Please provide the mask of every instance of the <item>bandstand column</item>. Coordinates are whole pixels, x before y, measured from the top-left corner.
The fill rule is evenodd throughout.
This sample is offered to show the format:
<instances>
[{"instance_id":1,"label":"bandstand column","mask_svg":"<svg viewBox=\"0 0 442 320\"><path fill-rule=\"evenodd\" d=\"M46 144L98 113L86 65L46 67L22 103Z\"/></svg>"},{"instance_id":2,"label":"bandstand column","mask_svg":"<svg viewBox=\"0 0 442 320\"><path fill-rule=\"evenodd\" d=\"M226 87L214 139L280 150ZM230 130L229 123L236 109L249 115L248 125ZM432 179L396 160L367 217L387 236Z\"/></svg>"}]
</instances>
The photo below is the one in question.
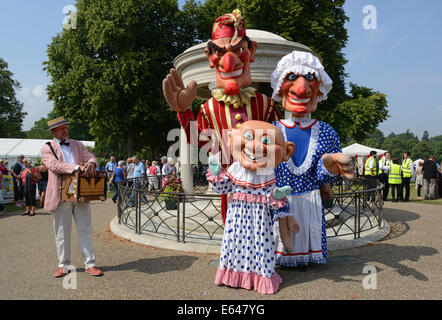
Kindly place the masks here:
<instances>
[{"instance_id":1,"label":"bandstand column","mask_svg":"<svg viewBox=\"0 0 442 320\"><path fill-rule=\"evenodd\" d=\"M180 138L180 158L181 174L181 178L183 185L184 192L187 194L194 194L193 183L193 176L192 163L193 165L192 149L196 148L187 143L186 134L185 130L181 127Z\"/></svg>"}]
</instances>

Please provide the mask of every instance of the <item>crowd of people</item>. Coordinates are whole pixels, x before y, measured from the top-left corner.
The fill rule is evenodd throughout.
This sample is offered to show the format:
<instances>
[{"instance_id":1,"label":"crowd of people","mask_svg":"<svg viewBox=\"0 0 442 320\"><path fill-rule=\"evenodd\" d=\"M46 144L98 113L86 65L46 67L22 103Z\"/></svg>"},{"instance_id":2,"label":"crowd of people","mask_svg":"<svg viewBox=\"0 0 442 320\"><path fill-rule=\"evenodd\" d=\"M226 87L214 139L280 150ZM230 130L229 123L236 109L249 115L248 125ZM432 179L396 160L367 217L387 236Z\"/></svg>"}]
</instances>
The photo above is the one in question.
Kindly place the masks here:
<instances>
[{"instance_id":1,"label":"crowd of people","mask_svg":"<svg viewBox=\"0 0 442 320\"><path fill-rule=\"evenodd\" d=\"M112 201L116 203L118 196L118 182L131 179L134 187L135 188L140 188L144 186L151 191L163 189L167 183L169 177L173 177L178 176L181 170L179 158L177 162L171 157L162 156L160 161L141 159L137 156L129 157L125 160L116 161L115 156L111 156L105 167L97 166L97 171L106 171L108 178L108 184L109 190L113 191ZM48 170L43 161L32 164L32 160L20 155L14 165L8 169L8 161L0 160L0 190L4 189L3 176L10 175L13 177L14 193L14 200L16 207L20 208L25 207L24 215L34 216L37 204L36 197L38 191L40 198L40 202L39 206L43 208L46 188L48 181ZM4 207L0 205L0 211L3 211Z\"/></svg>"},{"instance_id":2,"label":"crowd of people","mask_svg":"<svg viewBox=\"0 0 442 320\"><path fill-rule=\"evenodd\" d=\"M20 208L25 207L25 212L21 215L34 216L37 204L36 198L37 188L40 196L40 207L43 207L45 197L45 193L48 181L48 170L42 161L33 165L32 160L21 155L17 158L17 162L12 167L8 169L8 161L4 160L0 160L0 191L5 187L3 182L5 175L11 175L13 179L14 200L16 207ZM0 205L0 212L5 208Z\"/></svg>"},{"instance_id":3,"label":"crowd of people","mask_svg":"<svg viewBox=\"0 0 442 320\"><path fill-rule=\"evenodd\" d=\"M371 151L369 157L365 162L362 175L372 181L373 186L378 181L384 184L383 195L383 201L388 200L390 192L392 202L408 202L410 198L410 181L415 177L415 186L418 199L433 199L442 198L442 160L439 164L433 155L426 160L420 159L412 161L410 152L404 152L402 161L395 157L391 158L391 154L387 152L378 156L376 151ZM108 174L109 189L114 192L112 198L115 204L118 196L118 182L133 178L135 188L146 186L150 191L164 189L168 176L176 176L181 172L180 162L170 157L163 156L160 161L141 159L137 156L129 157L125 160L116 161L115 157L111 156L104 168L98 167L97 170L104 171ZM32 160L20 155L14 165L8 169L8 161L0 159L0 190L4 189L3 176L8 175L13 176L14 194L14 200L16 207L25 208L23 215L34 216L37 204L36 199L37 189L40 197L40 207L43 207L48 179L48 170L42 161L33 165ZM0 212L5 208L0 203Z\"/></svg>"},{"instance_id":4,"label":"crowd of people","mask_svg":"<svg viewBox=\"0 0 442 320\"><path fill-rule=\"evenodd\" d=\"M136 156L129 157L125 160L119 160L117 163L115 156L111 156L109 162L107 162L104 168L98 168L106 172L108 176L109 188L114 191L112 198L113 202L116 203L118 195L118 182L130 179L133 183L133 187L140 190L142 186L147 186L147 189L152 191L164 188L169 176L175 177L180 171L180 160L176 161L170 157L162 156L160 162L153 160L140 159Z\"/></svg>"},{"instance_id":5,"label":"crowd of people","mask_svg":"<svg viewBox=\"0 0 442 320\"><path fill-rule=\"evenodd\" d=\"M384 185L383 192L383 200L387 201L390 188L393 203L399 201L406 202L410 201L410 181L415 177L415 187L417 190L417 198L428 200L442 198L442 160L439 164L431 154L427 160L421 159L413 161L410 152L404 152L402 162L396 157L391 158L390 152L383 153L379 159L377 156L377 152L373 150L364 165L363 176L371 181L373 185L378 181Z\"/></svg>"}]
</instances>

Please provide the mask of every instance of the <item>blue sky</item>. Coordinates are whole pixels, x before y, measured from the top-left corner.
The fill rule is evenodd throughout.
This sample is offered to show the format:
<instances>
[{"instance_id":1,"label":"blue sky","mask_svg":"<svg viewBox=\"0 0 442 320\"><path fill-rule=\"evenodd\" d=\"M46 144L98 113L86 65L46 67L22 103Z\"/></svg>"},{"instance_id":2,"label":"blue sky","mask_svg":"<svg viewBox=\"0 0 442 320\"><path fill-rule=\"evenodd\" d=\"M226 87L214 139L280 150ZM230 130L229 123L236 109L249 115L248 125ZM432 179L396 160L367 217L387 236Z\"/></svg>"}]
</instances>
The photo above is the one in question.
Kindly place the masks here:
<instances>
[{"instance_id":1,"label":"blue sky","mask_svg":"<svg viewBox=\"0 0 442 320\"><path fill-rule=\"evenodd\" d=\"M438 0L366 0L348 0L344 8L350 20L346 25L349 36L347 46L344 50L347 60L346 70L348 74L347 83L351 82L368 87L386 94L389 104L389 119L380 124L379 128L387 136L390 132L401 133L409 129L421 138L424 130L428 130L431 136L442 135L442 99L440 93L442 89L442 20L439 16L442 11L442 1ZM45 90L50 81L43 69L42 63L46 58L46 49L53 36L61 31L64 17L63 8L76 2L72 0L17 0L15 1L2 1L0 8L0 57L5 59L22 88L18 93L18 99L24 103L24 109L28 114L24 121L23 129L28 130L35 121L45 116L52 108L52 103L48 102ZM372 11L364 13L363 8L369 4L376 9L376 26L373 20L367 20L369 13L374 14ZM376 29L367 29L363 24L364 18Z\"/></svg>"}]
</instances>

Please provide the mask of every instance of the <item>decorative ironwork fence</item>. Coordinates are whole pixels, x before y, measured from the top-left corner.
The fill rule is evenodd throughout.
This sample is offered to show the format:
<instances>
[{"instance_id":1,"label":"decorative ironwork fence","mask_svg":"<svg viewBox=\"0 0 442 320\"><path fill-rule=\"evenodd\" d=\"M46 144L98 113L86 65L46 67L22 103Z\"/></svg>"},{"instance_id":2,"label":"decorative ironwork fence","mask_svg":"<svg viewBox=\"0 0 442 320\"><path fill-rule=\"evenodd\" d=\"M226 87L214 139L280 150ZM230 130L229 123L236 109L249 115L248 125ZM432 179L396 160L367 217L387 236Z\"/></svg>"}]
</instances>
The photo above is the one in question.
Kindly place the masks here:
<instances>
[{"instance_id":1,"label":"decorative ironwork fence","mask_svg":"<svg viewBox=\"0 0 442 320\"><path fill-rule=\"evenodd\" d=\"M222 243L223 225L221 215L221 199L220 195L207 192L208 186L207 181L198 176L194 181L195 194L170 193L149 189L149 182L130 179L119 184L118 197L118 221L139 234L148 234L163 238L174 239L179 242ZM333 207L324 209L328 238L351 235L355 238L359 238L362 232L368 231L381 225L383 208L382 191L383 185L363 178L353 180L337 179L333 187L334 194Z\"/></svg>"}]
</instances>

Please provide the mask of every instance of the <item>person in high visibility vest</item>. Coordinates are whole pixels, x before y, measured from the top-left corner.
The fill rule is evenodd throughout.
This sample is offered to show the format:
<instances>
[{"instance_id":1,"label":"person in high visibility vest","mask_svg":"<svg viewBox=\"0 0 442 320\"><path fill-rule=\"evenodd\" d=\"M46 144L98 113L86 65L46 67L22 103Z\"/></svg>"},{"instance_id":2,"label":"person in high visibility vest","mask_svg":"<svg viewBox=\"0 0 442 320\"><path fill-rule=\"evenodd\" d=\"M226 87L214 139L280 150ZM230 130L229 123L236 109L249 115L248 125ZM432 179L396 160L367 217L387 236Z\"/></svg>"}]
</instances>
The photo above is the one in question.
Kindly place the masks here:
<instances>
[{"instance_id":1,"label":"person in high visibility vest","mask_svg":"<svg viewBox=\"0 0 442 320\"><path fill-rule=\"evenodd\" d=\"M392 200L393 202L397 202L402 199L402 169L401 165L398 164L398 160L396 157L392 159L392 163L390 163L388 173L388 182L391 187L392 193ZM397 196L396 198L396 194L397 192Z\"/></svg>"},{"instance_id":2,"label":"person in high visibility vest","mask_svg":"<svg viewBox=\"0 0 442 320\"><path fill-rule=\"evenodd\" d=\"M391 157L390 152L385 152L382 158L380 159L379 164L379 181L384 184L383 195L383 200L386 201L388 197L389 187L388 177L389 165L391 164L390 155Z\"/></svg>"},{"instance_id":3,"label":"person in high visibility vest","mask_svg":"<svg viewBox=\"0 0 442 320\"><path fill-rule=\"evenodd\" d=\"M402 201L404 202L408 202L409 201L410 191L410 182L412 175L414 167L413 162L410 158L411 153L409 152L405 152L403 156L402 168L403 172L402 187L402 193L404 188L405 188L405 196Z\"/></svg>"},{"instance_id":4,"label":"person in high visibility vest","mask_svg":"<svg viewBox=\"0 0 442 320\"><path fill-rule=\"evenodd\" d=\"M377 188L376 187L378 168L376 157L377 152L373 150L371 151L370 152L370 157L366 160L365 164L364 177L368 180L367 182L367 186L370 190L371 189ZM374 200L374 193L372 193L369 197L368 201L370 201Z\"/></svg>"},{"instance_id":5,"label":"person in high visibility vest","mask_svg":"<svg viewBox=\"0 0 442 320\"><path fill-rule=\"evenodd\" d=\"M376 177L377 175L377 167L376 156L377 152L373 150L374 151L370 151L370 157L366 160L365 165L365 170L364 174L367 178L369 176L373 177Z\"/></svg>"}]
</instances>

